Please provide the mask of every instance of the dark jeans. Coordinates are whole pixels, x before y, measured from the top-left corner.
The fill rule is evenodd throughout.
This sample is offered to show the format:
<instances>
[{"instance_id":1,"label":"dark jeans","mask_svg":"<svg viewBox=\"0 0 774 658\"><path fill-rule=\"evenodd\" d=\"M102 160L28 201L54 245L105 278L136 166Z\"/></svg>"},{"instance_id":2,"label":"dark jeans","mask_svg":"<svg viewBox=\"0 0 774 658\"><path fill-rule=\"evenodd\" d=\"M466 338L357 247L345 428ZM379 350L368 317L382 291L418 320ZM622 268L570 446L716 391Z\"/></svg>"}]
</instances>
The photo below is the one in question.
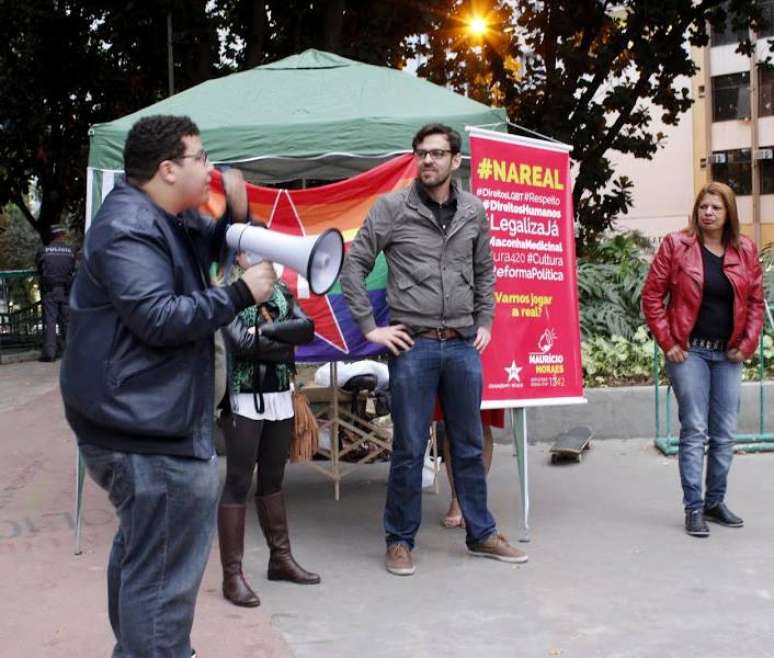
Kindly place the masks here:
<instances>
[{"instance_id":1,"label":"dark jeans","mask_svg":"<svg viewBox=\"0 0 774 658\"><path fill-rule=\"evenodd\" d=\"M119 527L114 539L108 566L108 611L116 642L112 658L191 658L190 636L197 594L207 561L214 532L219 479L216 456L209 461L176 457L115 452L91 445L81 445L80 450L90 476L106 491L119 516Z\"/></svg>"},{"instance_id":2,"label":"dark jeans","mask_svg":"<svg viewBox=\"0 0 774 658\"><path fill-rule=\"evenodd\" d=\"M281 490L290 449L294 422L293 418L278 421L254 420L234 414L229 414L224 416L221 422L225 440L227 463L227 472L220 503L225 504L245 504L257 462L257 481L255 495L259 497L273 494Z\"/></svg>"},{"instance_id":3,"label":"dark jeans","mask_svg":"<svg viewBox=\"0 0 774 658\"><path fill-rule=\"evenodd\" d=\"M59 328L59 342L62 347L65 345L69 313L68 298L65 288L59 287L44 293L42 300L42 304L44 319L44 327L45 331L42 357L52 359L56 358L58 345L57 334L57 324Z\"/></svg>"},{"instance_id":4,"label":"dark jeans","mask_svg":"<svg viewBox=\"0 0 774 658\"><path fill-rule=\"evenodd\" d=\"M679 451L679 467L683 493L684 506L686 510L714 506L724 501L728 475L733 458L735 430L740 403L742 364L730 362L723 351L713 351L698 347L691 347L686 362L666 364L673 389L678 402L680 426ZM705 454L707 444L706 496L702 497L702 477Z\"/></svg>"},{"instance_id":5,"label":"dark jeans","mask_svg":"<svg viewBox=\"0 0 774 658\"><path fill-rule=\"evenodd\" d=\"M389 366L393 424L393 447L384 520L387 545L401 541L413 549L415 536L421 522L422 466L437 392L443 410L451 452L454 483L466 527L468 545L480 541L496 531L495 521L487 508L487 494L485 470L482 458L482 431L480 417L482 378L480 358L470 339L441 341L417 336L413 349L390 358Z\"/></svg>"}]
</instances>

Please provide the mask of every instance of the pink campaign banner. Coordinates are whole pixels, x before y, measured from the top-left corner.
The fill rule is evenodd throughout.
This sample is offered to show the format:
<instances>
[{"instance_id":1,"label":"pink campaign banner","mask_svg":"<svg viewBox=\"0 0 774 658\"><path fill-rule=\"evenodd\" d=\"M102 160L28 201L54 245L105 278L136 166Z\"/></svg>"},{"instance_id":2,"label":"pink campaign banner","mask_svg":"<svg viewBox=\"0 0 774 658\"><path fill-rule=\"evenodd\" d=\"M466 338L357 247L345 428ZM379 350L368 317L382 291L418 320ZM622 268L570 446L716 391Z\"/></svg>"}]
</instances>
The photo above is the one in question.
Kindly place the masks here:
<instances>
[{"instance_id":1,"label":"pink campaign banner","mask_svg":"<svg viewBox=\"0 0 774 658\"><path fill-rule=\"evenodd\" d=\"M484 375L483 408L499 408L583 402L583 387L569 151L564 145L473 129L470 134L472 189L487 209L496 282L495 291L496 311L491 342L482 357Z\"/></svg>"}]
</instances>

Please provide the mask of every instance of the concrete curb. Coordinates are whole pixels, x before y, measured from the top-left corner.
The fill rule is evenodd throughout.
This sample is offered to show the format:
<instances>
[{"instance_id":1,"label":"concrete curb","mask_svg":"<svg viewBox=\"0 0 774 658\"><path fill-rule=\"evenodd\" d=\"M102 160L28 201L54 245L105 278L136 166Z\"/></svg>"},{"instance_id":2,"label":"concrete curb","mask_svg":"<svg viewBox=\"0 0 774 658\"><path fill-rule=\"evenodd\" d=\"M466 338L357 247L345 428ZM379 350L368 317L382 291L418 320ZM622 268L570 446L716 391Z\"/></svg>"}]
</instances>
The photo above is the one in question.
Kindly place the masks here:
<instances>
[{"instance_id":1,"label":"concrete curb","mask_svg":"<svg viewBox=\"0 0 774 658\"><path fill-rule=\"evenodd\" d=\"M3 352L0 356L0 365L26 362L39 360L41 353L40 347L38 349L13 352Z\"/></svg>"},{"instance_id":2,"label":"concrete curb","mask_svg":"<svg viewBox=\"0 0 774 658\"><path fill-rule=\"evenodd\" d=\"M655 438L655 402L653 386L624 387L587 389L585 393L588 403L584 405L529 408L527 414L528 437L530 442L553 441L559 433L577 425L588 425L594 430L594 439L608 439ZM738 429L741 434L759 432L759 384L755 382L743 383ZM774 381L766 381L764 385L768 427L770 432L774 430ZM679 430L676 400L672 398L672 430L675 435ZM665 388L660 388L663 415L665 413Z\"/></svg>"}]
</instances>

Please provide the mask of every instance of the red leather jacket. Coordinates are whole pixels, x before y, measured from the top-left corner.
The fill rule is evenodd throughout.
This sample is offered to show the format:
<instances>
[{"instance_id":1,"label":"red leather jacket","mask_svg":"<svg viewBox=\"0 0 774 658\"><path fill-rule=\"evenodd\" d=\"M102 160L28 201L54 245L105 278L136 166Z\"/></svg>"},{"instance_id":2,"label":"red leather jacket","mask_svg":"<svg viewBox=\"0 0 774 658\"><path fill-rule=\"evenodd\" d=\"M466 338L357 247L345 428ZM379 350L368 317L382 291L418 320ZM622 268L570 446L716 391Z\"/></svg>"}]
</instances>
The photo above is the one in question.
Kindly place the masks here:
<instances>
[{"instance_id":1,"label":"red leather jacket","mask_svg":"<svg viewBox=\"0 0 774 658\"><path fill-rule=\"evenodd\" d=\"M687 350L689 337L697 320L703 296L704 275L700 241L694 236L681 232L670 234L663 240L650 268L642 294L642 307L648 325L660 347L666 352L677 344ZM738 348L747 359L753 354L757 347L765 312L761 268L754 242L740 235L738 249L730 245L726 250L723 262L723 270L734 290L733 330L728 342L728 348ZM664 302L668 294L669 300L666 306Z\"/></svg>"}]
</instances>

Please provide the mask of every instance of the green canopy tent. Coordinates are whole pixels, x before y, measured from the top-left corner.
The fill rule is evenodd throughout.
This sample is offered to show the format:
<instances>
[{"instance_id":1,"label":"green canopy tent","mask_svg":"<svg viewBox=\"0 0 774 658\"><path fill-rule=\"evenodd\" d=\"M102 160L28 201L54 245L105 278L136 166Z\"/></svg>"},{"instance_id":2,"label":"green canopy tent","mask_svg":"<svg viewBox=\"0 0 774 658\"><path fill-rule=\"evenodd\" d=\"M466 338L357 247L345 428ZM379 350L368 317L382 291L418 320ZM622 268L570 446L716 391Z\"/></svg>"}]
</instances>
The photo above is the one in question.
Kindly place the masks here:
<instances>
[{"instance_id":1,"label":"green canopy tent","mask_svg":"<svg viewBox=\"0 0 774 658\"><path fill-rule=\"evenodd\" d=\"M465 126L488 126L505 131L507 116L505 110L489 107L437 85L398 70L361 63L326 52L311 50L275 62L206 82L122 118L92 127L88 172L87 225L122 168L122 151L127 132L140 117L157 114L189 115L199 126L204 144L212 162L237 165L251 181L277 182L308 178L334 181L369 169L397 154L409 151L412 135L424 124L437 121L452 126L464 136L463 155L469 154Z\"/></svg>"},{"instance_id":2,"label":"green canopy tent","mask_svg":"<svg viewBox=\"0 0 774 658\"><path fill-rule=\"evenodd\" d=\"M86 227L123 169L122 149L129 129L140 117L159 114L188 115L198 124L209 157L214 163L238 166L252 182L270 183L301 179L338 180L372 168L398 154L409 152L413 135L426 123L439 122L455 128L463 137L462 156L470 155L466 126L476 126L505 131L508 119L504 109L489 107L437 85L398 70L361 63L326 52L309 50L276 62L206 82L122 118L92 127L87 180ZM514 438L519 465L525 526L528 506L525 454L526 432ZM80 506L84 475L83 463L78 459L76 477L76 553L80 552ZM466 180L469 173L469 160L466 156L458 174Z\"/></svg>"}]
</instances>

